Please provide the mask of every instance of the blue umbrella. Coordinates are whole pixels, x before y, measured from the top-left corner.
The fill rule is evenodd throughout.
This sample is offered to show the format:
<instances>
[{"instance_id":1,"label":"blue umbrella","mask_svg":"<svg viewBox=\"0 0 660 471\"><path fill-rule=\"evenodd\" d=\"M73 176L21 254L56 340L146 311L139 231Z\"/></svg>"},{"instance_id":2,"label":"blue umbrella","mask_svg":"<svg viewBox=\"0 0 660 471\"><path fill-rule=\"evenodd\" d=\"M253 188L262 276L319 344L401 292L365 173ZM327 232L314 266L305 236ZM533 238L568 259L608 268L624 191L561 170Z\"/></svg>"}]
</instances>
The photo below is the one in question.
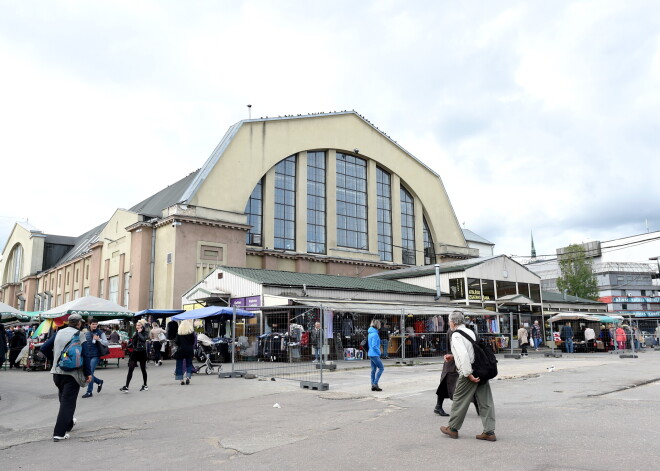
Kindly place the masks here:
<instances>
[{"instance_id":1,"label":"blue umbrella","mask_svg":"<svg viewBox=\"0 0 660 471\"><path fill-rule=\"evenodd\" d=\"M228 317L233 316L235 310L231 307L213 306L208 306L206 307L187 311L172 317L173 320L178 321L189 319L198 319L217 316L224 316ZM246 310L236 309L236 317L254 317L254 314Z\"/></svg>"}]
</instances>

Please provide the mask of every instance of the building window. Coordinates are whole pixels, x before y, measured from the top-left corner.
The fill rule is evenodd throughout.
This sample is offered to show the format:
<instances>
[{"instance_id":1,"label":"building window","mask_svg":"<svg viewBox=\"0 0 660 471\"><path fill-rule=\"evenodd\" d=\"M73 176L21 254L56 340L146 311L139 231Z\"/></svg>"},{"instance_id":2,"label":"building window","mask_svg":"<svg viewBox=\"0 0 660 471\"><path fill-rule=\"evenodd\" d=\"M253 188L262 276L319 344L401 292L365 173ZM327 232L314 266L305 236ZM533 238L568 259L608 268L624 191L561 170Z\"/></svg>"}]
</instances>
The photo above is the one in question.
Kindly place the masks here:
<instances>
[{"instance_id":1,"label":"building window","mask_svg":"<svg viewBox=\"0 0 660 471\"><path fill-rule=\"evenodd\" d=\"M117 275L109 278L109 295L108 299L113 302L118 303L119 280Z\"/></svg>"},{"instance_id":2,"label":"building window","mask_svg":"<svg viewBox=\"0 0 660 471\"><path fill-rule=\"evenodd\" d=\"M465 286L463 278L457 278L453 279L449 279L450 300L463 300L466 298L465 293Z\"/></svg>"},{"instance_id":3,"label":"building window","mask_svg":"<svg viewBox=\"0 0 660 471\"><path fill-rule=\"evenodd\" d=\"M79 273L79 269L76 268L75 273L75 283L78 283Z\"/></svg>"},{"instance_id":4,"label":"building window","mask_svg":"<svg viewBox=\"0 0 660 471\"><path fill-rule=\"evenodd\" d=\"M376 174L377 176L377 214L378 236L378 249L380 257L382 261L393 261L392 240L392 219L391 184L391 175L377 166Z\"/></svg>"},{"instance_id":5,"label":"building window","mask_svg":"<svg viewBox=\"0 0 660 471\"><path fill-rule=\"evenodd\" d=\"M337 181L336 194L337 216L337 246L368 250L367 223L367 166L365 160L357 157L337 152L336 161L336 177Z\"/></svg>"},{"instance_id":6,"label":"building window","mask_svg":"<svg viewBox=\"0 0 660 471\"><path fill-rule=\"evenodd\" d=\"M278 163L275 167L275 187L274 208L275 212L274 223L274 247L277 249L290 250L295 250L295 218L296 178L296 156L292 155Z\"/></svg>"},{"instance_id":7,"label":"building window","mask_svg":"<svg viewBox=\"0 0 660 471\"><path fill-rule=\"evenodd\" d=\"M105 298L105 279L101 279L99 282L99 297L101 298Z\"/></svg>"},{"instance_id":8,"label":"building window","mask_svg":"<svg viewBox=\"0 0 660 471\"><path fill-rule=\"evenodd\" d=\"M23 259L23 249L21 244L17 244L12 250L7 261L5 272L7 275L5 282L10 283L18 283L21 278Z\"/></svg>"},{"instance_id":9,"label":"building window","mask_svg":"<svg viewBox=\"0 0 660 471\"><path fill-rule=\"evenodd\" d=\"M128 272L124 273L124 284L123 303L124 307L128 307L129 301L129 290L130 274L131 273Z\"/></svg>"},{"instance_id":10,"label":"building window","mask_svg":"<svg viewBox=\"0 0 660 471\"><path fill-rule=\"evenodd\" d=\"M247 216L247 224L251 226L250 230L246 233L246 245L255 246L262 246L263 209L263 177L255 187L249 199L245 209L245 212Z\"/></svg>"},{"instance_id":11,"label":"building window","mask_svg":"<svg viewBox=\"0 0 660 471\"><path fill-rule=\"evenodd\" d=\"M322 254L326 253L326 161L324 152L308 152L307 157L307 253L313 253Z\"/></svg>"},{"instance_id":12,"label":"building window","mask_svg":"<svg viewBox=\"0 0 660 471\"><path fill-rule=\"evenodd\" d=\"M401 227L402 249L402 264L414 265L416 264L415 243L415 232L414 201L413 196L401 186L400 192L401 206Z\"/></svg>"},{"instance_id":13,"label":"building window","mask_svg":"<svg viewBox=\"0 0 660 471\"><path fill-rule=\"evenodd\" d=\"M423 222L423 227L424 249L424 264L427 265L436 264L436 258L434 244L432 236L426 220L424 217Z\"/></svg>"},{"instance_id":14,"label":"building window","mask_svg":"<svg viewBox=\"0 0 660 471\"><path fill-rule=\"evenodd\" d=\"M83 289L83 296L89 296L90 291L89 287L87 287Z\"/></svg>"},{"instance_id":15,"label":"building window","mask_svg":"<svg viewBox=\"0 0 660 471\"><path fill-rule=\"evenodd\" d=\"M86 265L85 270L85 279L89 280L89 265Z\"/></svg>"},{"instance_id":16,"label":"building window","mask_svg":"<svg viewBox=\"0 0 660 471\"><path fill-rule=\"evenodd\" d=\"M68 272L66 272L66 286L70 285L69 284L70 278L70 273Z\"/></svg>"},{"instance_id":17,"label":"building window","mask_svg":"<svg viewBox=\"0 0 660 471\"><path fill-rule=\"evenodd\" d=\"M79 290L74 290L73 296L74 298L74 300L79 298Z\"/></svg>"}]
</instances>

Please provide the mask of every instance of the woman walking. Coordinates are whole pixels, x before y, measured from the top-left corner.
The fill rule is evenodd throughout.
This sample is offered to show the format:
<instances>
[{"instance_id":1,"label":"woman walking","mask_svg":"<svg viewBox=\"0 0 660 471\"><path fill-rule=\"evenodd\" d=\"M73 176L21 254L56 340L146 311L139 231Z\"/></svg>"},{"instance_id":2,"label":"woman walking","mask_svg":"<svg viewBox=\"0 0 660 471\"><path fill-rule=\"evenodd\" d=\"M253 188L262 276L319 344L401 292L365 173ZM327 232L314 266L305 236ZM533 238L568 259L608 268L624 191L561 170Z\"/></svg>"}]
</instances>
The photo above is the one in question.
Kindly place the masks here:
<instances>
[{"instance_id":1,"label":"woman walking","mask_svg":"<svg viewBox=\"0 0 660 471\"><path fill-rule=\"evenodd\" d=\"M129 387L135 367L139 363L143 379L143 384L140 391L148 391L146 366L147 358L147 343L148 335L145 329L147 321L141 318L136 325L136 331L132 338L133 350L129 358L129 369L125 385L119 390L125 393L129 392Z\"/></svg>"},{"instance_id":2,"label":"woman walking","mask_svg":"<svg viewBox=\"0 0 660 471\"><path fill-rule=\"evenodd\" d=\"M152 347L154 354L154 363L158 366L162 365L162 358L161 350L166 339L165 329L160 328L159 322L155 321L152 324L152 328L150 334L150 338L152 342Z\"/></svg>"},{"instance_id":3,"label":"woman walking","mask_svg":"<svg viewBox=\"0 0 660 471\"><path fill-rule=\"evenodd\" d=\"M193 368L192 364L193 360L195 339L193 321L188 319L181 322L178 328L175 344L177 348L175 355L176 363L175 378L182 385L189 385L192 374ZM183 364L184 360L186 364L186 377L184 382Z\"/></svg>"},{"instance_id":4,"label":"woman walking","mask_svg":"<svg viewBox=\"0 0 660 471\"><path fill-rule=\"evenodd\" d=\"M381 346L379 332L381 325L379 320L372 320L370 328L368 330L368 343L369 347L368 351L368 355L371 361L371 391L382 391L378 384L380 378L384 370L384 367L380 357L381 355Z\"/></svg>"},{"instance_id":5,"label":"woman walking","mask_svg":"<svg viewBox=\"0 0 660 471\"><path fill-rule=\"evenodd\" d=\"M528 356L527 347L529 346L528 333L527 329L522 325L521 325L517 333L519 346L521 349L521 356Z\"/></svg>"}]
</instances>

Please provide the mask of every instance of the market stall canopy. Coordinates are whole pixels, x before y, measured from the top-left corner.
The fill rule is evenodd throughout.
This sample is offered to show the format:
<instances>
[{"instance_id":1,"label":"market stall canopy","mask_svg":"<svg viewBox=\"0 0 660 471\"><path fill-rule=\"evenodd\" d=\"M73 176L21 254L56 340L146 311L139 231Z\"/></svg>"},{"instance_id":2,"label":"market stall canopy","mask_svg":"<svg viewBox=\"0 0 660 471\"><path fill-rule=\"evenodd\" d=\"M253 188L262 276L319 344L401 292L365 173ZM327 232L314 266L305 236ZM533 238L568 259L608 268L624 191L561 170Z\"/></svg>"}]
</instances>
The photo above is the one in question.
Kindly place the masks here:
<instances>
[{"instance_id":1,"label":"market stall canopy","mask_svg":"<svg viewBox=\"0 0 660 471\"><path fill-rule=\"evenodd\" d=\"M318 299L312 300L308 298L293 298L292 301L298 304L310 307L327 309L333 311L352 312L366 314L382 315L399 314L429 315L429 316L450 314L454 311L460 311L466 316L490 316L497 315L497 313L481 308L461 305L418 304L411 303L403 305L398 302L384 302L368 301L364 302L356 301L324 300Z\"/></svg>"},{"instance_id":2,"label":"market stall canopy","mask_svg":"<svg viewBox=\"0 0 660 471\"><path fill-rule=\"evenodd\" d=\"M234 313L234 308L230 307L216 306L207 306L207 307L191 310L175 315L172 319L176 321L180 321L188 319L199 319L218 316L231 317ZM240 309L236 309L236 317L254 317L254 314L248 311Z\"/></svg>"},{"instance_id":3,"label":"market stall canopy","mask_svg":"<svg viewBox=\"0 0 660 471\"><path fill-rule=\"evenodd\" d=\"M185 312L185 311L180 309L178 310L169 310L149 309L139 311L134 314L135 318L147 315L151 315L153 317L171 317L177 314Z\"/></svg>"},{"instance_id":4,"label":"market stall canopy","mask_svg":"<svg viewBox=\"0 0 660 471\"><path fill-rule=\"evenodd\" d=\"M129 318L133 317L133 312L119 305L115 302L92 296L85 296L56 307L42 313L41 317L45 319L50 318L57 318L70 315L75 313L80 315L84 318L90 317L103 318Z\"/></svg>"},{"instance_id":5,"label":"market stall canopy","mask_svg":"<svg viewBox=\"0 0 660 471\"><path fill-rule=\"evenodd\" d=\"M623 317L618 315L611 315L607 316L598 316L601 323L618 323L622 321L623 321Z\"/></svg>"},{"instance_id":6,"label":"market stall canopy","mask_svg":"<svg viewBox=\"0 0 660 471\"><path fill-rule=\"evenodd\" d=\"M585 313L567 312L563 312L555 315L549 318L549 322L555 322L565 320L580 320L593 321L598 322L602 317L597 315Z\"/></svg>"},{"instance_id":7,"label":"market stall canopy","mask_svg":"<svg viewBox=\"0 0 660 471\"><path fill-rule=\"evenodd\" d=\"M30 316L23 312L5 303L0 302L0 320L9 322L12 321L17 321L26 322L30 320Z\"/></svg>"}]
</instances>

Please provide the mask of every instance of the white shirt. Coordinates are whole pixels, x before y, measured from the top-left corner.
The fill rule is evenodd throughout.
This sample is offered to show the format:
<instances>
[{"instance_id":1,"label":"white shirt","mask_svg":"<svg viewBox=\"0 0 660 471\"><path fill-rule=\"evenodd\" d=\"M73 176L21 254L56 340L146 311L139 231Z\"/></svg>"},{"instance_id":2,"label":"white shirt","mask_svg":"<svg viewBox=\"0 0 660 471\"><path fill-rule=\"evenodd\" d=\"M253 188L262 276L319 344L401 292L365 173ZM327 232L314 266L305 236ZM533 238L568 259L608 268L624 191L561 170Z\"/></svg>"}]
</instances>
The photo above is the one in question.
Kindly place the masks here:
<instances>
[{"instance_id":1,"label":"white shirt","mask_svg":"<svg viewBox=\"0 0 660 471\"><path fill-rule=\"evenodd\" d=\"M591 340L595 339L595 331L591 328L585 328L584 334L585 338L585 341Z\"/></svg>"},{"instance_id":2,"label":"white shirt","mask_svg":"<svg viewBox=\"0 0 660 471\"><path fill-rule=\"evenodd\" d=\"M462 376L468 377L473 372L472 368L472 364L474 361L474 350L471 342L461 334L456 332L451 335L451 349L458 373ZM472 330L463 325L461 325L456 329L464 332L474 340L476 340L476 335Z\"/></svg>"}]
</instances>

